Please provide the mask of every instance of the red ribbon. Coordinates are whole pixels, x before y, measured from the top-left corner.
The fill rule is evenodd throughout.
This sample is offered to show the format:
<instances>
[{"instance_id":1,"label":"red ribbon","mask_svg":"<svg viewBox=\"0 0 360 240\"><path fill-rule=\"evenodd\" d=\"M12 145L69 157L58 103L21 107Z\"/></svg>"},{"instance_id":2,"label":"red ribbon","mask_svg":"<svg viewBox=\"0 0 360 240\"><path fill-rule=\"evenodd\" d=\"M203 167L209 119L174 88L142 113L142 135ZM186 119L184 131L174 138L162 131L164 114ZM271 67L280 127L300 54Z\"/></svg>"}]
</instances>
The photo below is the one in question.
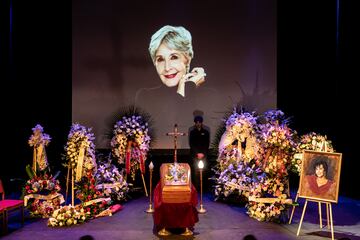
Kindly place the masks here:
<instances>
[{"instance_id":1,"label":"red ribbon","mask_svg":"<svg viewBox=\"0 0 360 240\"><path fill-rule=\"evenodd\" d=\"M128 150L126 153L126 163L125 161L126 174L130 174L130 164L131 166L130 161L131 155L131 151Z\"/></svg>"},{"instance_id":2,"label":"red ribbon","mask_svg":"<svg viewBox=\"0 0 360 240\"><path fill-rule=\"evenodd\" d=\"M143 154L140 152L140 169L142 174L145 174L145 167Z\"/></svg>"}]
</instances>

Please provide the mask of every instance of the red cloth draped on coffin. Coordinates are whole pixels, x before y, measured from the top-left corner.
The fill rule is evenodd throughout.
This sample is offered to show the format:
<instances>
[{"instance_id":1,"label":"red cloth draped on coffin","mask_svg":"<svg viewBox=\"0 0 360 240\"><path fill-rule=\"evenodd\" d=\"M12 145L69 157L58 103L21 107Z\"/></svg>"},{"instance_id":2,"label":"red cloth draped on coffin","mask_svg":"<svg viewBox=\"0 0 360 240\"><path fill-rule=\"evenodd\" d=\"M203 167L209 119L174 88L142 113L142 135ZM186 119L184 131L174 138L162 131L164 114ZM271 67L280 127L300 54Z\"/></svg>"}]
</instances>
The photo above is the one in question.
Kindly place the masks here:
<instances>
[{"instance_id":1,"label":"red cloth draped on coffin","mask_svg":"<svg viewBox=\"0 0 360 240\"><path fill-rule=\"evenodd\" d=\"M194 227L195 223L199 221L198 214L196 207L198 202L197 196L197 192L194 186L191 184L191 201L186 203L163 203L162 198L161 183L159 182L156 187L154 191L154 210L155 210L153 215L154 219L154 223L157 227L162 228L190 228Z\"/></svg>"}]
</instances>

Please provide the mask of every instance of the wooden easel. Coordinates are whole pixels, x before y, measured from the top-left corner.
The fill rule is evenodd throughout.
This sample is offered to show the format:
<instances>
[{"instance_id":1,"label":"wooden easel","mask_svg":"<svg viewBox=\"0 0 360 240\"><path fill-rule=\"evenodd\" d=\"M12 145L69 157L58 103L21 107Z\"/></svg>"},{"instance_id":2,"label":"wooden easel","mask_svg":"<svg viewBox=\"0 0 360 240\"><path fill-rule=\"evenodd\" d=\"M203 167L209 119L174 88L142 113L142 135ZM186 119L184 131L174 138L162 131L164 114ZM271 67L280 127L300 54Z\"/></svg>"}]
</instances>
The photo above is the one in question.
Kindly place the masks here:
<instances>
[{"instance_id":1,"label":"wooden easel","mask_svg":"<svg viewBox=\"0 0 360 240\"><path fill-rule=\"evenodd\" d=\"M174 127L174 132L170 132L165 135L169 136L173 136L174 138L174 163L177 163L177 137L180 136L184 136L187 134L185 133L178 132L177 124L175 124Z\"/></svg>"},{"instance_id":2,"label":"wooden easel","mask_svg":"<svg viewBox=\"0 0 360 240\"><path fill-rule=\"evenodd\" d=\"M322 142L322 146L320 151L326 152L327 150L327 144L326 142ZM295 205L294 207L293 205L292 210L289 221L288 225L289 224L291 224L295 208ZM293 202L297 202L299 195L299 190L298 189L295 199L295 201ZM320 219L321 217L321 203L319 203L319 207ZM320 225L321 226L322 226L321 222ZM289 192L290 194L290 191Z\"/></svg>"},{"instance_id":3,"label":"wooden easel","mask_svg":"<svg viewBox=\"0 0 360 240\"><path fill-rule=\"evenodd\" d=\"M329 229L331 229L331 234L332 240L334 240L334 231L333 224L332 209L331 202L315 200L313 199L306 199L303 210L299 225L297 232L297 236L299 236L300 231L303 220L305 213L308 201L317 202L319 207L319 222L321 230L323 228L322 219L321 203L327 204L326 205L327 223L328 230ZM330 227L329 224L329 215L330 217Z\"/></svg>"},{"instance_id":4,"label":"wooden easel","mask_svg":"<svg viewBox=\"0 0 360 240\"><path fill-rule=\"evenodd\" d=\"M333 224L332 209L331 202L317 200L315 199L306 198L302 214L297 232L297 236L299 236L300 231L305 213L308 201L316 202L318 203L319 221L320 229L324 228L323 227L322 220L322 208L321 203L322 203L326 204L327 224L327 228L331 230L331 234L332 240L334 240L334 229ZM322 141L322 146L320 152L327 152L327 143L325 140L323 143ZM289 220L289 224L291 224L291 223L295 208L295 206L293 206L291 215ZM296 203L299 196L299 190L298 189L296 196L295 201ZM329 217L330 219L330 226L329 223Z\"/></svg>"}]
</instances>

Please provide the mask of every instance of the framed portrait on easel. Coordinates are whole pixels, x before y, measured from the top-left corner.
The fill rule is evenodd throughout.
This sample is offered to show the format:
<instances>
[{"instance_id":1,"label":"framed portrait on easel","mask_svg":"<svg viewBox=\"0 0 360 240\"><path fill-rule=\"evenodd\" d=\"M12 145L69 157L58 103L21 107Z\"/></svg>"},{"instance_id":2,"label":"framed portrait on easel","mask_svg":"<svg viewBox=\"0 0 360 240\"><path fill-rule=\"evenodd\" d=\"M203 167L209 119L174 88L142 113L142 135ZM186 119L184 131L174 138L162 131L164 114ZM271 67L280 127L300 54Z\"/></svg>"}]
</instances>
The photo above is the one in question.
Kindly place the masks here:
<instances>
[{"instance_id":1,"label":"framed portrait on easel","mask_svg":"<svg viewBox=\"0 0 360 240\"><path fill-rule=\"evenodd\" d=\"M299 197L320 201L337 203L338 199L341 167L342 153L336 153L322 152L316 151L304 150L303 157L302 166L302 170L300 175L299 192Z\"/></svg>"}]
</instances>

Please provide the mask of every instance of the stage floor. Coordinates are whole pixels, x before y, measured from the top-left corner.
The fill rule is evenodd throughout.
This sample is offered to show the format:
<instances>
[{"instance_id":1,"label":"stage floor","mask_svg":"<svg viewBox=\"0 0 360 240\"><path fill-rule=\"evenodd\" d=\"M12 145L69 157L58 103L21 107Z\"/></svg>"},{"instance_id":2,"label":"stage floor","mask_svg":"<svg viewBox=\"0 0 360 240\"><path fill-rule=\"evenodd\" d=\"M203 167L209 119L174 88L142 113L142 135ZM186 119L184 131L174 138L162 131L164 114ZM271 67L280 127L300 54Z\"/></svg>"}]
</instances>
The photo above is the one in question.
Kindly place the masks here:
<instances>
[{"instance_id":1,"label":"stage floor","mask_svg":"<svg viewBox=\"0 0 360 240\"><path fill-rule=\"evenodd\" d=\"M319 225L317 203L309 202L302 227L299 238L296 234L304 201L300 200L300 206L296 208L292 224L280 224L265 222L260 222L247 216L245 207L226 204L212 201L211 196L204 196L204 206L208 211L204 214L199 214L199 221L195 226L193 237L186 237L179 235L172 235L168 237L159 238L154 230L152 215L144 212L148 205L148 199L144 197L134 199L124 204L124 209L110 217L105 217L92 220L87 223L66 228L53 228L47 227L47 219L33 219L27 218L23 227L20 226L20 217L12 214L9 219L9 234L0 237L3 240L46 240L77 240L86 235L90 235L96 240L127 239L125 240L140 239L202 239L206 240L219 239L223 240L232 239L242 239L247 235L252 234L257 240L274 239L278 240L289 239L301 239L310 240L331 239L330 231L326 227L320 230ZM347 198L339 197L339 203L333 205L333 215L334 221L335 239L345 239L360 240L360 202ZM323 210L323 223L326 223L326 217Z\"/></svg>"}]
</instances>

